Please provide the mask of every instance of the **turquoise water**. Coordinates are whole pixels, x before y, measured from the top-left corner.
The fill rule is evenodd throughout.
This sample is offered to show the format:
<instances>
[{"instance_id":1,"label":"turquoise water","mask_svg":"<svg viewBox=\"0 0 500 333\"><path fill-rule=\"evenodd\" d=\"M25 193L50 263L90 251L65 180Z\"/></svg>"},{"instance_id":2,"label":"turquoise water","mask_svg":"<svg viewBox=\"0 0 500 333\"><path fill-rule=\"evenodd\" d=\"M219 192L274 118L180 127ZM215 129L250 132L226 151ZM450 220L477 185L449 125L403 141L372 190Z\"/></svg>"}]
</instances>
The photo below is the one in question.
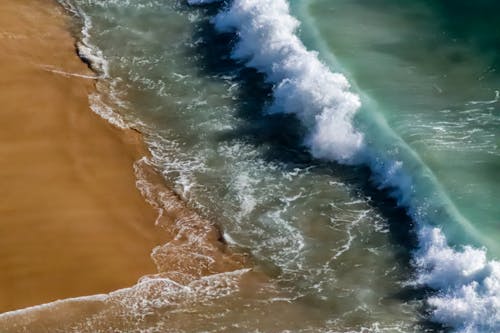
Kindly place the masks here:
<instances>
[{"instance_id":1,"label":"turquoise water","mask_svg":"<svg viewBox=\"0 0 500 333\"><path fill-rule=\"evenodd\" d=\"M498 146L499 116L498 33L485 27L496 25L495 17L473 12L490 1L465 9L456 4L442 7L430 1L291 1L246 0L191 6L184 1L136 0L71 0L63 2L83 25L79 50L99 74L98 93L90 98L95 111L119 125L135 127L144 133L153 157L150 161L182 199L201 215L220 226L229 245L252 256L257 271L267 278L259 285L244 282L247 272L237 271L197 280L186 285L157 277L110 296L103 311L67 326L56 327L62 331L103 332L491 332L499 328L500 265L494 260L498 255L499 150ZM451 18L461 17L464 24L457 26Z\"/></svg>"},{"instance_id":2,"label":"turquoise water","mask_svg":"<svg viewBox=\"0 0 500 333\"><path fill-rule=\"evenodd\" d=\"M500 183L499 160L500 103L499 98L500 76L498 72L498 47L500 38L495 19L490 13L498 8L493 2L485 2L475 6L460 1L448 6L425 1L402 3L391 1L314 1L307 8L308 20L324 46L324 52L332 52L350 75L351 79L367 96L376 101L376 110L382 114L389 125L422 159L435 175L447 194L463 216L478 230L482 244L488 246L495 256L499 255L498 240L500 210L498 204ZM456 24L456 18L465 17L464 24Z\"/></svg>"}]
</instances>

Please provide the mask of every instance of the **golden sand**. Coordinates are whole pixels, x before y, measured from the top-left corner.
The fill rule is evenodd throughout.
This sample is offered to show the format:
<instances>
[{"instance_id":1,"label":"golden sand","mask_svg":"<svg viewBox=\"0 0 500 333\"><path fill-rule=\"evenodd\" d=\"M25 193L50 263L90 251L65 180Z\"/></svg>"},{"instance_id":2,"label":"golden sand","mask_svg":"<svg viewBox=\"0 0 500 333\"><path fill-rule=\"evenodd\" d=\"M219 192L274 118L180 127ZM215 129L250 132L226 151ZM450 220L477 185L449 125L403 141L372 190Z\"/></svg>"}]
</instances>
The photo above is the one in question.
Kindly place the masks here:
<instances>
[{"instance_id":1,"label":"golden sand","mask_svg":"<svg viewBox=\"0 0 500 333\"><path fill-rule=\"evenodd\" d=\"M75 41L69 32L69 23L62 9L51 0L1 0L0 5L0 232L0 312L70 297L106 292L134 284L141 275L156 272L150 256L151 249L161 242L161 234L154 226L156 211L146 203L137 189L132 164L145 153L140 135L130 130L124 131L117 129L89 110L88 95L95 87L95 80L58 74L47 69L91 76L95 75L79 60L75 51Z\"/></svg>"}]
</instances>

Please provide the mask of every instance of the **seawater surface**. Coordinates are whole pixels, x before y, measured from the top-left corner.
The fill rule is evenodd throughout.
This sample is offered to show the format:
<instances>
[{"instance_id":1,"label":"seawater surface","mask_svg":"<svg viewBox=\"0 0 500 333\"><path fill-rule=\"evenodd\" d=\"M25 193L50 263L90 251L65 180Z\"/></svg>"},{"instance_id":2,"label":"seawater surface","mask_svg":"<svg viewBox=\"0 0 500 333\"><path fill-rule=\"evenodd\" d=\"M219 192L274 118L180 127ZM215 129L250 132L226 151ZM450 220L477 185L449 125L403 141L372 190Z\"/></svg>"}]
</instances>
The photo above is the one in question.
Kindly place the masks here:
<instances>
[{"instance_id":1,"label":"seawater surface","mask_svg":"<svg viewBox=\"0 0 500 333\"><path fill-rule=\"evenodd\" d=\"M105 301L97 315L83 315L70 323L49 323L41 331L118 332L494 332L500 330L500 282L499 245L500 152L499 145L500 111L499 38L494 1L470 2L325 0L298 1L272 0L197 1L143 0L68 0L62 2L82 24L79 51L101 76L97 95L91 96L94 110L118 125L135 127L143 132L153 157L147 162L156 168L181 198L202 217L219 225L227 242L237 250L251 255L255 268L213 275L185 283L152 276L129 289L76 301L91 308L92 302ZM65 307L64 301L51 307Z\"/></svg>"}]
</instances>

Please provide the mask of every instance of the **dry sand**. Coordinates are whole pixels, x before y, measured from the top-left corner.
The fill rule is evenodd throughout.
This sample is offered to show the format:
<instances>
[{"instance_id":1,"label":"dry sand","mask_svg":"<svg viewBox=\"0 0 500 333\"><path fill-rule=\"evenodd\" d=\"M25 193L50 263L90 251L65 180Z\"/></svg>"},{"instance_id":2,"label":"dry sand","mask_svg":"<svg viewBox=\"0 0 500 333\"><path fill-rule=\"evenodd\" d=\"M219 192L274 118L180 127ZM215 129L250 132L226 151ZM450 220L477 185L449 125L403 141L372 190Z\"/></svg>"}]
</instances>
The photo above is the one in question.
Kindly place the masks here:
<instances>
[{"instance_id":1,"label":"dry sand","mask_svg":"<svg viewBox=\"0 0 500 333\"><path fill-rule=\"evenodd\" d=\"M151 249L161 242L161 233L154 226L156 212L144 200L136 188L132 164L145 153L140 135L132 131L123 131L113 127L89 110L88 95L94 88L94 80L60 75L47 70L47 66L61 71L89 75L94 75L77 57L74 45L75 41L69 32L69 22L61 8L50 0L1 0L0 5L0 279L0 312L68 297L106 292L134 284L140 276L156 271L150 257Z\"/></svg>"}]
</instances>

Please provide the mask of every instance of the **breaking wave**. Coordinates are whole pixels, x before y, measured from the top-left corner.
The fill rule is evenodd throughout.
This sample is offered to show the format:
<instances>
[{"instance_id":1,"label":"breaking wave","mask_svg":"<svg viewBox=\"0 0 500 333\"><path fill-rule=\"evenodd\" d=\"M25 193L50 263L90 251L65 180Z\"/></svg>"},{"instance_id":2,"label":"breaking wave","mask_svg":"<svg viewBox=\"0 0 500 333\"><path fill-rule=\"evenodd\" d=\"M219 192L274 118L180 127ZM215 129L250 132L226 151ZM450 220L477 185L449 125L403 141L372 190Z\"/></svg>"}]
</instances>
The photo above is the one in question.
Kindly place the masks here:
<instances>
[{"instance_id":1,"label":"breaking wave","mask_svg":"<svg viewBox=\"0 0 500 333\"><path fill-rule=\"evenodd\" d=\"M308 131L304 143L314 157L350 165L367 165L372 171L374 183L381 189L388 190L401 206L405 207L415 223L415 231L419 241L419 248L414 254L413 262L417 273L414 284L427 286L436 290L435 294L427 299L433 320L454 328L458 332L487 332L500 331L500 261L488 261L486 249L469 246L451 247L442 228L447 224L456 224L478 241L474 230L453 204L432 173L412 150L393 133L384 120L372 112L367 116L358 118L362 105L360 96L349 91L350 85L345 76L334 72L319 59L317 52L308 51L296 34L299 22L291 16L287 0L234 0L212 20L216 28L220 33L235 33L238 39L232 52L232 58L266 75L267 81L273 85L273 101L266 111L270 113L285 113L294 114ZM197 5L212 3L218 0L188 0L188 4Z\"/></svg>"}]
</instances>

